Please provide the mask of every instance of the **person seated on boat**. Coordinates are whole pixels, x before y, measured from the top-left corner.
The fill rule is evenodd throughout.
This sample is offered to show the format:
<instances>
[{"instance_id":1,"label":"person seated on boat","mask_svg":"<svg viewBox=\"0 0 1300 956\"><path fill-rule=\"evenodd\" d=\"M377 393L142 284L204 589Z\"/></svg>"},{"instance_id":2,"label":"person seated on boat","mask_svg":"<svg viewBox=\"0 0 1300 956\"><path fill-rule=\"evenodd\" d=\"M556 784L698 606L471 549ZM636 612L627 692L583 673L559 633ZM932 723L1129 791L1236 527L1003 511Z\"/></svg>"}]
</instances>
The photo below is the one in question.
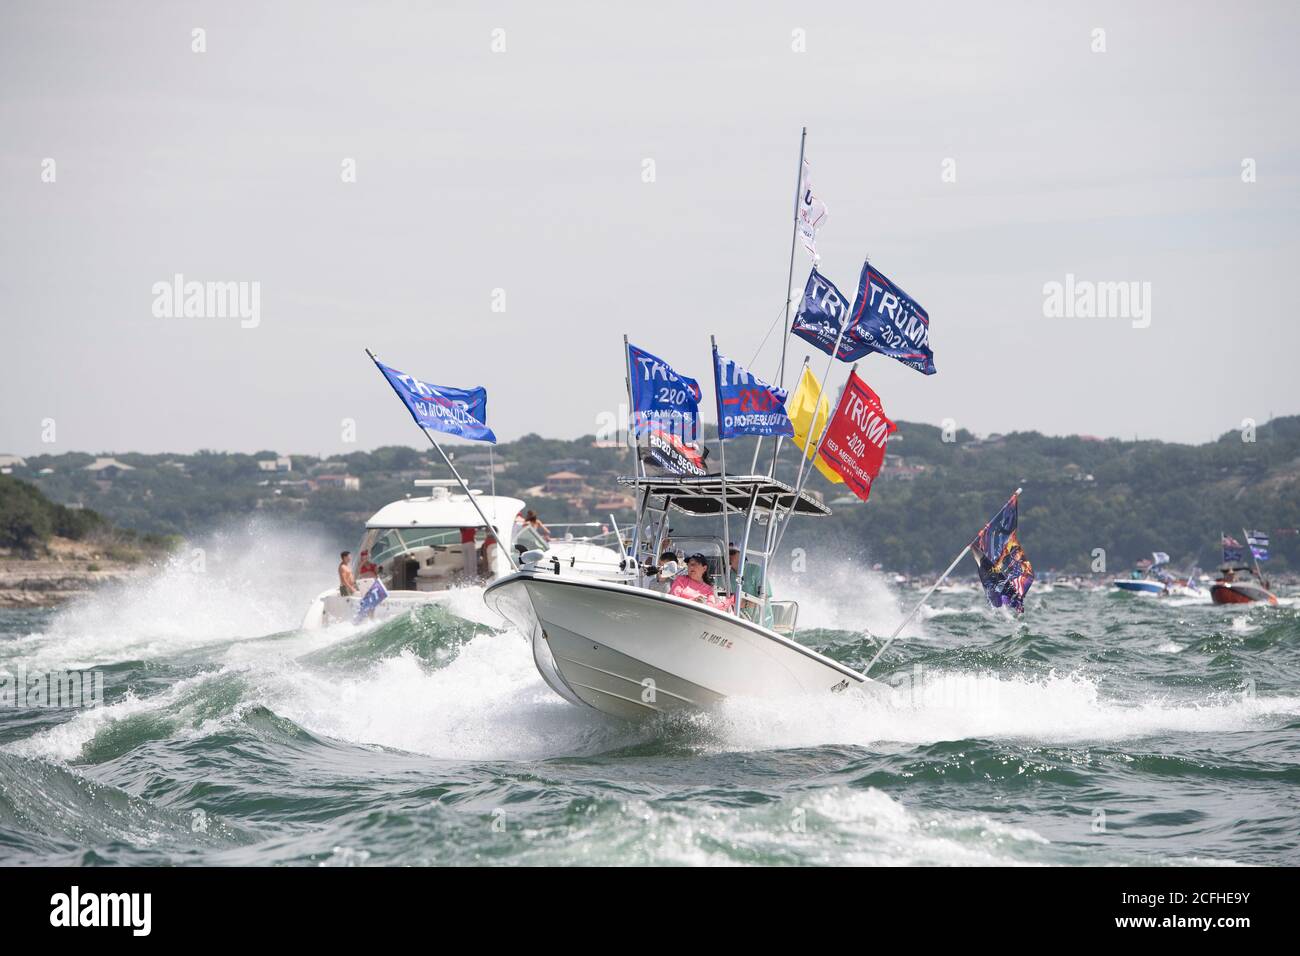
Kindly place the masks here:
<instances>
[{"instance_id":1,"label":"person seated on boat","mask_svg":"<svg viewBox=\"0 0 1300 956\"><path fill-rule=\"evenodd\" d=\"M664 593L668 593L674 580L679 574L681 569L675 552L668 550L661 553L657 568L653 569L650 589Z\"/></svg>"},{"instance_id":2,"label":"person seated on boat","mask_svg":"<svg viewBox=\"0 0 1300 956\"><path fill-rule=\"evenodd\" d=\"M350 565L350 551L342 551L340 557L340 563L338 567L339 591L340 596L346 597L356 593L357 589L355 581Z\"/></svg>"},{"instance_id":3,"label":"person seated on boat","mask_svg":"<svg viewBox=\"0 0 1300 956\"><path fill-rule=\"evenodd\" d=\"M718 599L706 557L701 553L695 553L686 558L686 571L674 578L669 591L670 595L720 608L730 606L730 599Z\"/></svg>"}]
</instances>

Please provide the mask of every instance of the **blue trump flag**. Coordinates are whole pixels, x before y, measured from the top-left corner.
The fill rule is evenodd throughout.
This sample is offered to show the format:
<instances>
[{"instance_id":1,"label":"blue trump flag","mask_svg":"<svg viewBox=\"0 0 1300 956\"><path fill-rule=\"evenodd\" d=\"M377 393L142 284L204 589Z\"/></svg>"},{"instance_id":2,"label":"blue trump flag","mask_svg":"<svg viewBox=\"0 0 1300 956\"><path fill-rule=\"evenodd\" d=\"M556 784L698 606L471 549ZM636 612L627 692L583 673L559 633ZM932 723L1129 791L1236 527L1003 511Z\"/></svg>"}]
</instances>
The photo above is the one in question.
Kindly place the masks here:
<instances>
[{"instance_id":1,"label":"blue trump flag","mask_svg":"<svg viewBox=\"0 0 1300 956\"><path fill-rule=\"evenodd\" d=\"M385 600L388 596L388 591L377 577L359 603L357 613L354 619L354 624L359 623Z\"/></svg>"},{"instance_id":2,"label":"blue trump flag","mask_svg":"<svg viewBox=\"0 0 1300 956\"><path fill-rule=\"evenodd\" d=\"M924 309L866 261L861 274L857 295L852 306L834 285L814 268L810 274L791 331L829 355L839 334L841 325L847 323L836 358L846 362L856 361L873 352L889 356L927 375L936 373L929 341L929 318Z\"/></svg>"},{"instance_id":3,"label":"blue trump flag","mask_svg":"<svg viewBox=\"0 0 1300 956\"><path fill-rule=\"evenodd\" d=\"M879 352L927 375L936 373L929 337L929 317L922 307L868 262L864 262L851 318L851 325L844 338L853 342L850 361L871 352Z\"/></svg>"},{"instance_id":4,"label":"blue trump flag","mask_svg":"<svg viewBox=\"0 0 1300 956\"><path fill-rule=\"evenodd\" d=\"M814 345L829 356L839 335L841 324L849 320L852 310L848 301L831 282L819 273L814 266L807 281L803 297L797 310L791 328L792 333ZM853 343L846 332L837 355L840 360L854 361L866 352L852 353Z\"/></svg>"},{"instance_id":5,"label":"blue trump flag","mask_svg":"<svg viewBox=\"0 0 1300 956\"><path fill-rule=\"evenodd\" d=\"M486 410L487 394L485 388L460 389L452 387L431 385L375 361L377 366L406 406L418 425L464 438L495 443L496 437L486 424Z\"/></svg>"},{"instance_id":6,"label":"blue trump flag","mask_svg":"<svg viewBox=\"0 0 1300 956\"><path fill-rule=\"evenodd\" d=\"M628 343L627 356L632 405L631 414L631 426L635 434L642 435L655 430L665 431L687 442L697 441L698 435L698 404L702 393L696 380L680 375L661 359Z\"/></svg>"},{"instance_id":7,"label":"blue trump flag","mask_svg":"<svg viewBox=\"0 0 1300 956\"><path fill-rule=\"evenodd\" d=\"M784 405L788 394L786 390L765 383L737 363L720 354L715 346L713 350L719 437L725 439L746 435L773 436L792 436L794 431Z\"/></svg>"}]
</instances>

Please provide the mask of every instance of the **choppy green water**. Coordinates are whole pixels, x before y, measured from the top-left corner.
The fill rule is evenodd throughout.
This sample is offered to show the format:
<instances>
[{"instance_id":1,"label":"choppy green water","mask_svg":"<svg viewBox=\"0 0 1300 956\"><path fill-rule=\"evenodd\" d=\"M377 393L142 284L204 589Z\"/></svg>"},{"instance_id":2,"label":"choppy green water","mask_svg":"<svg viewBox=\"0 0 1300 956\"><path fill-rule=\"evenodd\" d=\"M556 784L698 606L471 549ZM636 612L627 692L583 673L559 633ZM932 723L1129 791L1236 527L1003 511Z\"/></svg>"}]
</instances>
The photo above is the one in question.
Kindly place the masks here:
<instances>
[{"instance_id":1,"label":"choppy green water","mask_svg":"<svg viewBox=\"0 0 1300 956\"><path fill-rule=\"evenodd\" d=\"M1225 609L1188 600L1037 589L1023 623L981 610L976 593L947 595L888 652L876 674L897 685L887 701L847 696L729 703L716 713L641 725L624 724L562 702L540 682L521 637L494 629L477 593L464 592L451 611L433 609L377 628L306 634L292 628L305 602L252 599L229 584L207 590L174 574L58 612L0 612L0 671L94 667L106 672L106 704L90 710L0 709L0 862L96 864L1021 863L1114 864L1210 862L1300 864L1300 619L1296 607ZM842 600L804 595L805 642L851 665L863 667L876 647L861 631L887 631L914 596L844 568L833 579Z\"/></svg>"}]
</instances>

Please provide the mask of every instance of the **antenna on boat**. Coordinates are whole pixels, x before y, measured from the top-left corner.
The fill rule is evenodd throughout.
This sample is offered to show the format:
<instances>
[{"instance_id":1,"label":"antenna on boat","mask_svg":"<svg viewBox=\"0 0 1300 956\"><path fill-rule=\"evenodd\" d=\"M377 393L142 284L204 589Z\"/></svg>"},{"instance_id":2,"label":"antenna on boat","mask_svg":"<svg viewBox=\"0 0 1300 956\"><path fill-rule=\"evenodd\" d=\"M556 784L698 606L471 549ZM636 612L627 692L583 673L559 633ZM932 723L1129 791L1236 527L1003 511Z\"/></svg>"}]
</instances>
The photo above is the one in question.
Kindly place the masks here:
<instances>
[{"instance_id":1,"label":"antenna on boat","mask_svg":"<svg viewBox=\"0 0 1300 956\"><path fill-rule=\"evenodd\" d=\"M799 162L797 168L796 182L788 276L784 292L785 300L785 328L782 345L781 364L778 375L778 386L784 388L784 379L787 348L790 334L790 309L791 289L798 233L799 211L803 177L803 168L807 128L802 126L801 132Z\"/></svg>"},{"instance_id":2,"label":"antenna on boat","mask_svg":"<svg viewBox=\"0 0 1300 956\"><path fill-rule=\"evenodd\" d=\"M440 445L433 437L429 430L423 426L419 426L421 431L440 455L469 501L482 520L490 536L495 537L498 549L505 554L513 570L519 570L514 555L502 540L503 534L486 516L477 499ZM382 369L375 354L366 347L365 352L382 374ZM402 396L398 392L399 400ZM494 509L496 504L494 498Z\"/></svg>"},{"instance_id":3,"label":"antenna on boat","mask_svg":"<svg viewBox=\"0 0 1300 956\"><path fill-rule=\"evenodd\" d=\"M799 159L797 169L788 275L784 293L784 324L780 364L777 377L777 387L784 388L787 349L791 330L790 314L791 292L798 234L800 204L803 184L803 170L807 130L806 126L801 128ZM777 460L781 446L782 436L777 436L774 441L773 453L768 475L774 478ZM755 451L755 462L757 459L757 445Z\"/></svg>"}]
</instances>

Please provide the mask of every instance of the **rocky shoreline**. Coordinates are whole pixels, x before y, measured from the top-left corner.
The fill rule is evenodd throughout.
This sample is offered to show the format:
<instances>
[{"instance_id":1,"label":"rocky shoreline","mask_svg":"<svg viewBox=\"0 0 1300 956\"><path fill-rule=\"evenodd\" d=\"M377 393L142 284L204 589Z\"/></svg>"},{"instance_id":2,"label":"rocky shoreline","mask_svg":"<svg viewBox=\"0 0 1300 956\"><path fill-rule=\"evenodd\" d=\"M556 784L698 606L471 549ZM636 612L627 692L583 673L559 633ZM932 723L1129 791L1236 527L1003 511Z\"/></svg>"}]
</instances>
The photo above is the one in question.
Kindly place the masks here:
<instances>
[{"instance_id":1,"label":"rocky shoreline","mask_svg":"<svg viewBox=\"0 0 1300 956\"><path fill-rule=\"evenodd\" d=\"M123 580L143 573L145 566L138 562L116 560L106 557L92 546L57 538L51 540L45 554L31 557L0 551L0 608L37 608L57 606L92 592L108 583Z\"/></svg>"},{"instance_id":2,"label":"rocky shoreline","mask_svg":"<svg viewBox=\"0 0 1300 956\"><path fill-rule=\"evenodd\" d=\"M0 560L0 608L35 608L56 606L89 593L109 582L126 579L139 573L138 566L109 562L64 562L48 560L11 560Z\"/></svg>"}]
</instances>

